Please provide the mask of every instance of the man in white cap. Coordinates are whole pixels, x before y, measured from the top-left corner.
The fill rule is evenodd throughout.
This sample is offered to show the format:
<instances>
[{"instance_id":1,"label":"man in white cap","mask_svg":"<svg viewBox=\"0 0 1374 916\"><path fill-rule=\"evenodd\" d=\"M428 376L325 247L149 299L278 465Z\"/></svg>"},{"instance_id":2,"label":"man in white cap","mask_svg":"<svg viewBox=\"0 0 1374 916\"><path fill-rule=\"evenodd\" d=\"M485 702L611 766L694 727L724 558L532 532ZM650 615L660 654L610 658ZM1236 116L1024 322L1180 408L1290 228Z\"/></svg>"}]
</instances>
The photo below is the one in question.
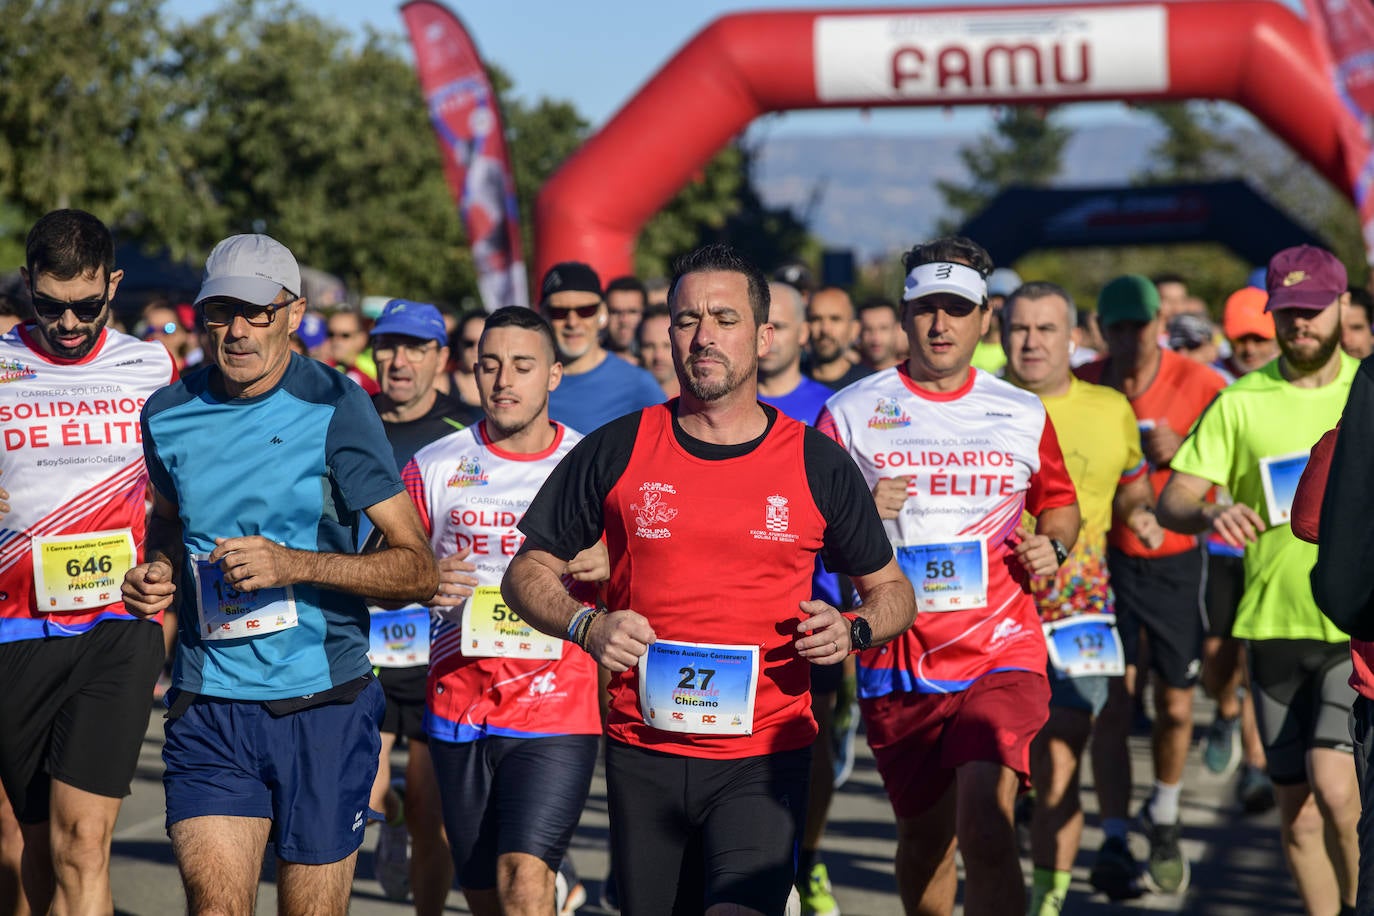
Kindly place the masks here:
<instances>
[{"instance_id":1,"label":"man in white cap","mask_svg":"<svg viewBox=\"0 0 1374 916\"><path fill-rule=\"evenodd\" d=\"M858 686L867 736L897 819L896 875L906 913L951 913L956 894L955 839L965 864L964 913L1022 913L1021 876L1012 811L1017 790L1028 786L1030 744L1049 717L1047 649L1028 579L1056 573L1076 541L1080 523L1076 494L1050 419L1039 397L970 367L973 350L991 322L986 279L992 262L984 248L965 237L946 237L916 246L906 253L903 325L910 342L909 360L853 384L831 398L816 425L847 448L871 489L902 571L915 588L918 612L914 625L885 648L860 653ZM1037 518L1033 527L1022 521L1025 512Z\"/></svg>"},{"instance_id":2,"label":"man in white cap","mask_svg":"<svg viewBox=\"0 0 1374 916\"><path fill-rule=\"evenodd\" d=\"M282 244L262 234L225 239L211 252L196 305L206 330L209 365L150 397L141 417L144 451L154 495L144 562L127 572L123 588L126 606L137 615L156 614L182 593L180 629L164 746L167 825L186 891L189 912L252 913L266 842L276 839L279 912L345 914L378 754L383 695L368 662L368 615L363 595L398 603L429 600L437 588L439 574L416 510L405 493L379 419L363 390L336 372L292 352L289 341L306 308L295 258ZM385 548L357 555L356 534L362 512L383 535Z\"/></svg>"}]
</instances>

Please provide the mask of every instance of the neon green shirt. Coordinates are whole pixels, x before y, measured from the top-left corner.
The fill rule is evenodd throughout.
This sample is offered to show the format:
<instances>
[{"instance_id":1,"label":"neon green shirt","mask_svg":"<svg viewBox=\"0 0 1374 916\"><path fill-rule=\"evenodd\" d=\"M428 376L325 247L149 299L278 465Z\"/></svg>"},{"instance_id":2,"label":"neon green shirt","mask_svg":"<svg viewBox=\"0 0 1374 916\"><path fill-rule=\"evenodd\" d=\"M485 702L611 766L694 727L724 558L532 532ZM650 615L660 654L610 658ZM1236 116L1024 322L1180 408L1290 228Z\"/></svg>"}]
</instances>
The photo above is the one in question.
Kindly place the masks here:
<instances>
[{"instance_id":1,"label":"neon green shirt","mask_svg":"<svg viewBox=\"0 0 1374 916\"><path fill-rule=\"evenodd\" d=\"M1359 362L1343 354L1337 380L1316 390L1296 387L1282 377L1279 359L1246 375L1217 395L1171 462L1172 469L1226 486L1237 504L1249 505L1269 526L1245 551L1245 590L1238 608L1232 635L1247 639L1310 639L1336 643L1348 640L1319 610L1311 594L1309 575L1317 557L1317 547L1294 537L1286 517L1308 451L1325 432L1338 424Z\"/></svg>"},{"instance_id":2,"label":"neon green shirt","mask_svg":"<svg viewBox=\"0 0 1374 916\"><path fill-rule=\"evenodd\" d=\"M977 344L971 360L972 366L996 375L1007 363L1007 358L1001 343L990 343L980 340Z\"/></svg>"}]
</instances>

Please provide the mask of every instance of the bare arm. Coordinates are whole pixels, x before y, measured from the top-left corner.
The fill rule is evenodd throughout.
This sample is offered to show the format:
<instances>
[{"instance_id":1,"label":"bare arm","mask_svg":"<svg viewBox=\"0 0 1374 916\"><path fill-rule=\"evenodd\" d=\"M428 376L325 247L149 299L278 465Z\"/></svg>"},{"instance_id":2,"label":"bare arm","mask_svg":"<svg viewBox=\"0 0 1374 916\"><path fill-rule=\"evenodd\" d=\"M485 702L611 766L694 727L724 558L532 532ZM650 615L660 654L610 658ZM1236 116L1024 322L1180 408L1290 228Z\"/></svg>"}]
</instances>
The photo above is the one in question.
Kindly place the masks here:
<instances>
[{"instance_id":1,"label":"bare arm","mask_svg":"<svg viewBox=\"0 0 1374 916\"><path fill-rule=\"evenodd\" d=\"M1174 471L1161 493L1157 509L1160 523L1166 528L1185 534L1195 534L1213 529L1231 546L1242 547L1258 538L1258 534L1266 529L1266 525L1256 512L1248 506L1239 503L1228 506L1205 502L1205 496L1215 483L1199 476Z\"/></svg>"},{"instance_id":2,"label":"bare arm","mask_svg":"<svg viewBox=\"0 0 1374 916\"><path fill-rule=\"evenodd\" d=\"M1060 566L1051 540L1059 540L1070 551L1076 541L1081 519L1077 502L1072 504L1043 510L1037 519L1036 531L1032 534L1023 526L1017 529L1021 541L1014 547L1014 555L1028 574L1039 576L1053 575Z\"/></svg>"},{"instance_id":3,"label":"bare arm","mask_svg":"<svg viewBox=\"0 0 1374 916\"><path fill-rule=\"evenodd\" d=\"M908 629L915 618L916 608L913 588L893 558L881 569L865 576L851 577L862 603L852 611L869 622L873 647L889 641ZM802 601L800 607L808 616L796 626L801 635L794 643L799 655L815 664L836 664L843 661L852 651L849 619L832 606L821 600Z\"/></svg>"},{"instance_id":4,"label":"bare arm","mask_svg":"<svg viewBox=\"0 0 1374 916\"><path fill-rule=\"evenodd\" d=\"M1154 495L1147 474L1142 474L1126 484L1118 486L1113 502L1113 517L1131 530L1147 548L1153 549L1163 541L1163 531L1153 509Z\"/></svg>"},{"instance_id":5,"label":"bare arm","mask_svg":"<svg viewBox=\"0 0 1374 916\"><path fill-rule=\"evenodd\" d=\"M150 487L153 497L153 506L148 521L144 562L127 571L121 590L126 609L135 616L150 617L171 606L175 595L183 551L182 530L177 506L164 496L154 487Z\"/></svg>"},{"instance_id":6,"label":"bare arm","mask_svg":"<svg viewBox=\"0 0 1374 916\"><path fill-rule=\"evenodd\" d=\"M435 595L439 582L437 566L416 509L404 491L363 510L384 538L385 547L369 554L322 553L286 548L258 535L217 540L209 561L221 563L226 583L244 592L302 583L388 601L426 602Z\"/></svg>"},{"instance_id":7,"label":"bare arm","mask_svg":"<svg viewBox=\"0 0 1374 916\"><path fill-rule=\"evenodd\" d=\"M502 594L509 606L534 627L549 635L567 639L573 619L586 607L566 592L561 577L568 564L551 553L526 546L510 562L502 582ZM600 664L616 673L634 666L656 638L647 619L633 610L622 609L600 614L587 629L584 641L586 651Z\"/></svg>"}]
</instances>

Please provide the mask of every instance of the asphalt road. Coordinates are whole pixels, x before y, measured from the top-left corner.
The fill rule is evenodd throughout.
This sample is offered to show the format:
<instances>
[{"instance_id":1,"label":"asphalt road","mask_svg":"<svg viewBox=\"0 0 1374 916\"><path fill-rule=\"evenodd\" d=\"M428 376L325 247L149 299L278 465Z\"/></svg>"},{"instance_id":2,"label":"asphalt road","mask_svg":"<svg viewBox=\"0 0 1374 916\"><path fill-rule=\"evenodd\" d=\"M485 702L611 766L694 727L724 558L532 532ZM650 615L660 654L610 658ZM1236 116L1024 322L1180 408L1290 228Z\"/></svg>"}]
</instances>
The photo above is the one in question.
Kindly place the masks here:
<instances>
[{"instance_id":1,"label":"asphalt road","mask_svg":"<svg viewBox=\"0 0 1374 916\"><path fill-rule=\"evenodd\" d=\"M1128 904L1114 904L1092 892L1086 878L1101 837L1095 823L1095 797L1085 771L1085 801L1089 821L1065 914L1118 914L1134 910L1229 916L1303 913L1282 858L1275 813L1259 817L1242 815L1233 803L1232 782L1206 773L1195 750L1191 756L1183 794L1184 850L1192 862L1192 886L1183 896L1149 896ZM837 793L823 851L844 916L888 916L901 913L892 872L895 831L885 795L862 738L854 777ZM124 804L114 837L112 875L116 912L133 916L163 916L184 911L183 897L163 822L160 751L162 730L160 713L152 713L132 796ZM595 905L606 866L607 818L604 787L599 770L571 851L589 894L586 916L603 912ZM351 912L363 916L396 916L414 911L407 905L386 901L372 875L373 828L360 855ZM1146 795L1149 775L1146 739L1131 738L1135 783L1133 809ZM277 908L270 861L260 884L259 912L272 913ZM458 890L449 899L450 912L468 913ZM1132 835L1132 846L1139 859L1147 854L1145 839ZM1211 721L1210 703L1198 702L1198 721Z\"/></svg>"}]
</instances>

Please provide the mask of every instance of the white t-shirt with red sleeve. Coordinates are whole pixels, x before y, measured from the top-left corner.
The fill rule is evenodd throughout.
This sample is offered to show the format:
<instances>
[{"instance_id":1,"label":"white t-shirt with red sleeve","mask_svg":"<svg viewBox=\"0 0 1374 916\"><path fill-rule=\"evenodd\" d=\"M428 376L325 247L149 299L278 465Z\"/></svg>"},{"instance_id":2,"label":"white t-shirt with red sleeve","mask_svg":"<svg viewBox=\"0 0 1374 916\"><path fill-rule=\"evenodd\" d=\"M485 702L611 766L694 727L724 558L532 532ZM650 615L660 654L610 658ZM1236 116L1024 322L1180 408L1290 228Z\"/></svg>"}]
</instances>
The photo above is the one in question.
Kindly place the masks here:
<instances>
[{"instance_id":1,"label":"white t-shirt with red sleeve","mask_svg":"<svg viewBox=\"0 0 1374 916\"><path fill-rule=\"evenodd\" d=\"M897 519L884 522L899 564L915 588L918 613L912 628L887 645L860 654L859 695L868 699L896 692L949 693L965 690L980 676L1002 670L1046 671L1046 647L1027 577L1014 554L1023 513L1037 516L1045 510L1075 504L1076 496L1052 423L1039 397L974 368L965 383L953 392L935 393L916 386L903 365L874 374L832 396L816 425L847 449L871 488L884 478L909 477L907 499Z\"/></svg>"}]
</instances>

